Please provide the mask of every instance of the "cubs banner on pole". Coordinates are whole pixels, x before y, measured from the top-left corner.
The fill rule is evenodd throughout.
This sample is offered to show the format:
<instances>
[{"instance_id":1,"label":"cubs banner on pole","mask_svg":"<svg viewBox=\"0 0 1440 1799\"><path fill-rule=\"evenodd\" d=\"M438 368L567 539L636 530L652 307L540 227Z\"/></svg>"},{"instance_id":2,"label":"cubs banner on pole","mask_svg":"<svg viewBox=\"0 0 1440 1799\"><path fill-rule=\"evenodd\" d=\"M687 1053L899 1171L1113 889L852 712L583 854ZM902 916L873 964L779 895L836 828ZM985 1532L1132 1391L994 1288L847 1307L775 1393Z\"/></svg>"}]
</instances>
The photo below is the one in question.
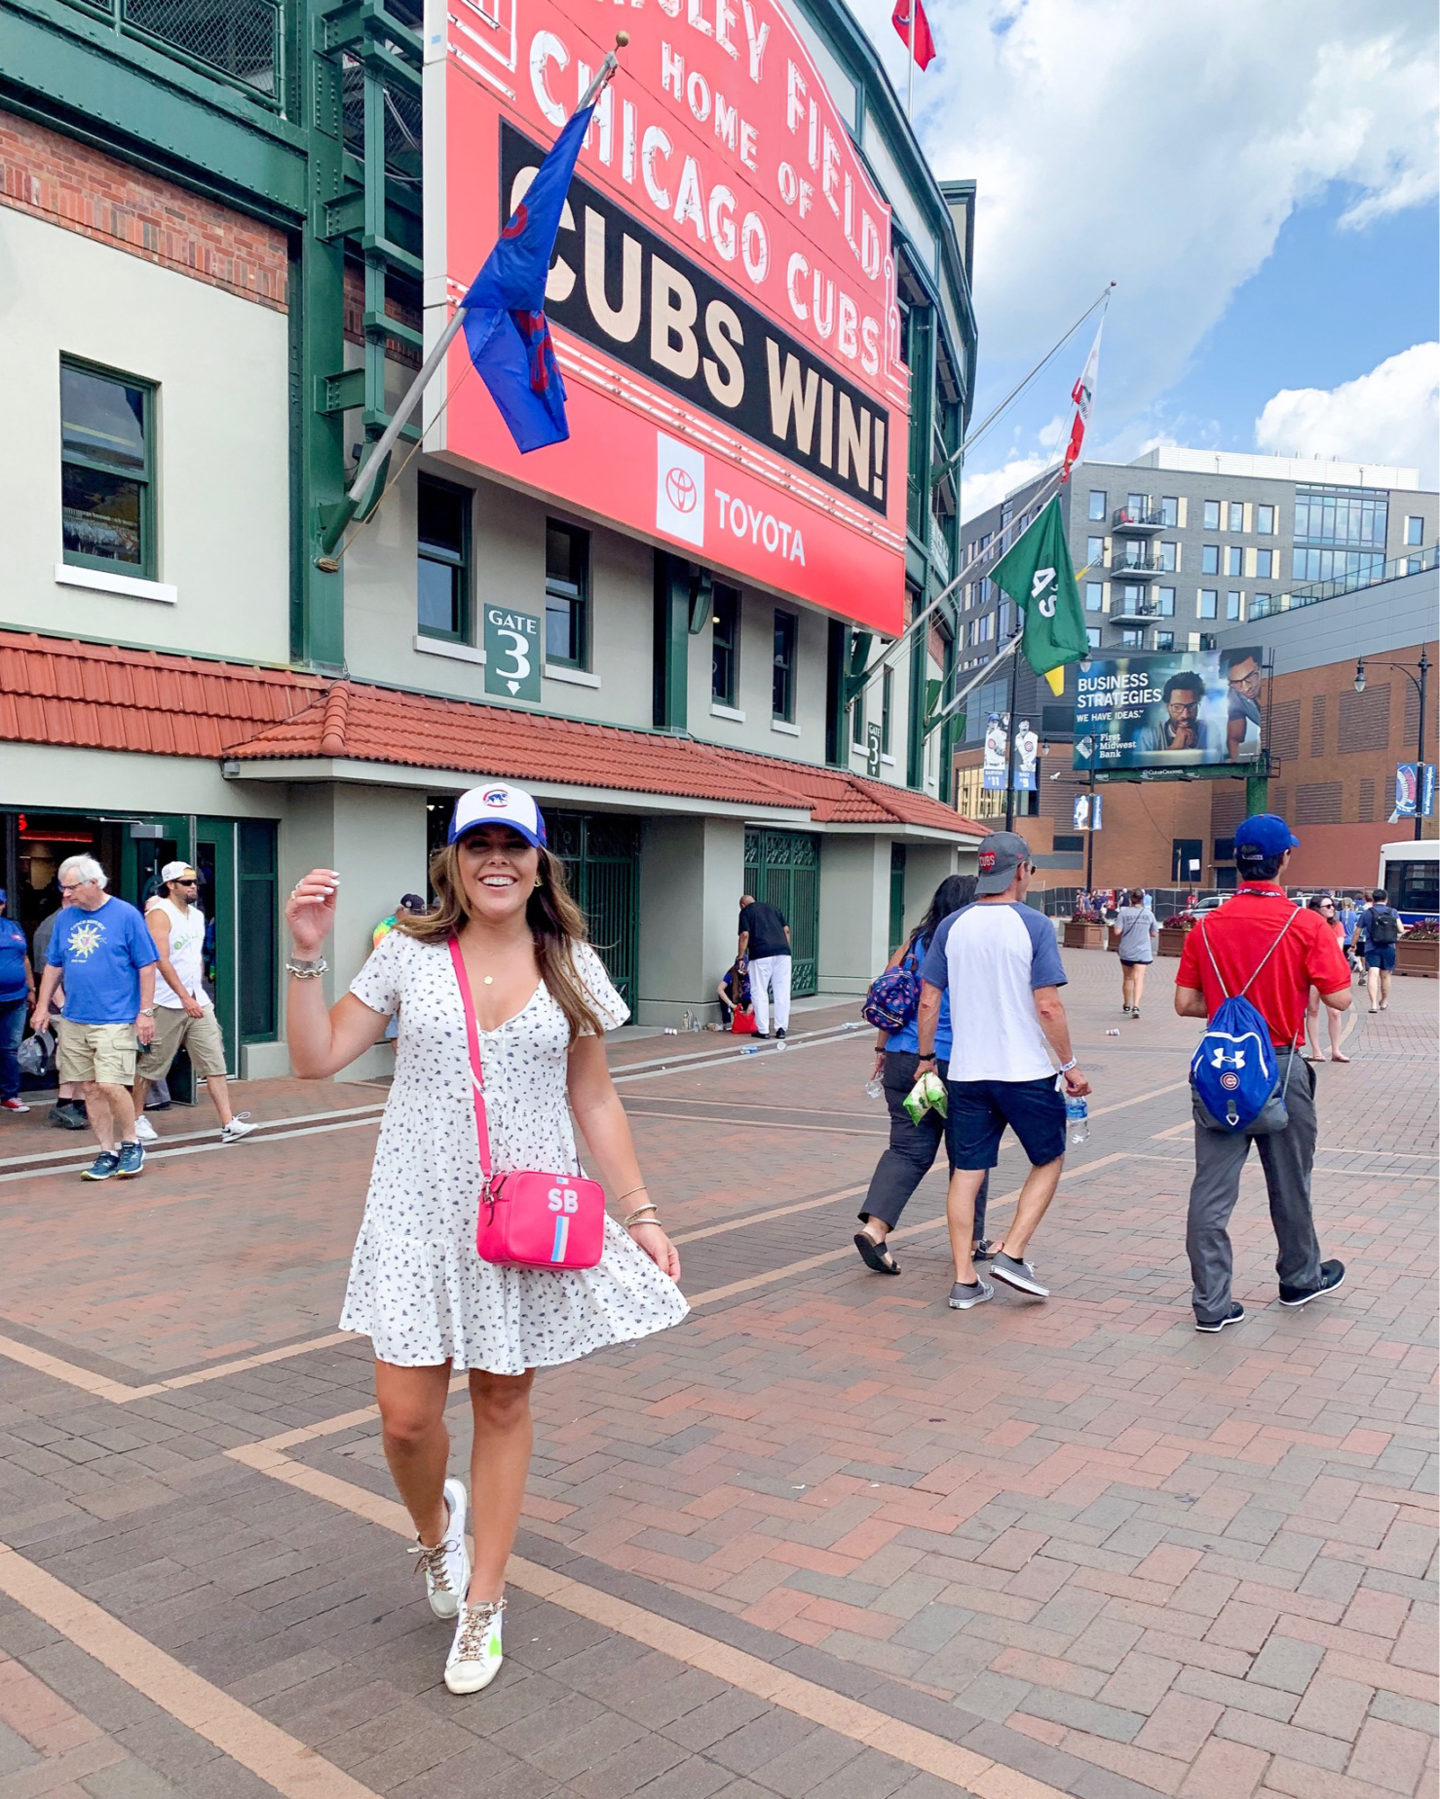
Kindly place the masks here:
<instances>
[{"instance_id":1,"label":"cubs banner on pole","mask_svg":"<svg viewBox=\"0 0 1440 1799\"><path fill-rule=\"evenodd\" d=\"M582 0L430 0L424 74L426 336L434 343L602 62L619 24L630 34L619 74L597 97L561 214L543 296L570 437L526 458L476 383L456 384L466 349L454 347L447 378L427 389L426 441L447 459L750 582L896 636L903 626L908 397L888 212L799 33L775 0L634 0L621 11Z\"/></svg>"}]
</instances>

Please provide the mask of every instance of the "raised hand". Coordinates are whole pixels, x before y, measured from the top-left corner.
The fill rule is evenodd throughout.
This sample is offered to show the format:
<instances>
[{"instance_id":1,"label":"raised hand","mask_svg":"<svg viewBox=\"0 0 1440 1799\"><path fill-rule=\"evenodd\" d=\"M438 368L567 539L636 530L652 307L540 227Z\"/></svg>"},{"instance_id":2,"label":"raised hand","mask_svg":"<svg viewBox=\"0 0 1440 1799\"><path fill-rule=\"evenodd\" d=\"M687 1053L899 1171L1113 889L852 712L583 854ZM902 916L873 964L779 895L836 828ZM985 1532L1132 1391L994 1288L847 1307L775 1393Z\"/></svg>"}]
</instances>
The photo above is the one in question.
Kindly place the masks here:
<instances>
[{"instance_id":1,"label":"raised hand","mask_svg":"<svg viewBox=\"0 0 1440 1799\"><path fill-rule=\"evenodd\" d=\"M340 877L335 870L313 869L295 885L286 903L285 916L295 951L302 957L314 957L334 926L335 898Z\"/></svg>"}]
</instances>

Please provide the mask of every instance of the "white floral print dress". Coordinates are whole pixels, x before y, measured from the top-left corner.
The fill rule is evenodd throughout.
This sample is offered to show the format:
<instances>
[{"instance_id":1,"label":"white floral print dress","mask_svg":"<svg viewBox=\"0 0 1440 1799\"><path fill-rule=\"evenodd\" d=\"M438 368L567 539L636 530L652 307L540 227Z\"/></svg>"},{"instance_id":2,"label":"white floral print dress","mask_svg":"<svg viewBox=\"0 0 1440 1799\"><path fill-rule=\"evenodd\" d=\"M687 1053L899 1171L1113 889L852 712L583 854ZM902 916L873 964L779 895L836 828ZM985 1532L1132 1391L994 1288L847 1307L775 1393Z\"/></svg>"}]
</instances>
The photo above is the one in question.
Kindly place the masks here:
<instances>
[{"instance_id":1,"label":"white floral print dress","mask_svg":"<svg viewBox=\"0 0 1440 1799\"><path fill-rule=\"evenodd\" d=\"M607 1218L602 1259L594 1269L555 1271L494 1266L480 1258L475 1244L481 1176L462 1002L447 946L422 943L398 930L386 934L349 989L382 1016L400 1012L394 1081L382 1120L365 1210L353 1257L339 1328L371 1336L377 1358L402 1367L442 1364L506 1374L567 1362L607 1345L635 1340L682 1321L689 1309L676 1284L649 1259L613 1217ZM542 982L526 1006L496 1030L479 1032L493 1166L498 1170L580 1171L567 1096L569 1022ZM616 1028L630 1015L591 946L579 945L575 967L606 1030Z\"/></svg>"}]
</instances>

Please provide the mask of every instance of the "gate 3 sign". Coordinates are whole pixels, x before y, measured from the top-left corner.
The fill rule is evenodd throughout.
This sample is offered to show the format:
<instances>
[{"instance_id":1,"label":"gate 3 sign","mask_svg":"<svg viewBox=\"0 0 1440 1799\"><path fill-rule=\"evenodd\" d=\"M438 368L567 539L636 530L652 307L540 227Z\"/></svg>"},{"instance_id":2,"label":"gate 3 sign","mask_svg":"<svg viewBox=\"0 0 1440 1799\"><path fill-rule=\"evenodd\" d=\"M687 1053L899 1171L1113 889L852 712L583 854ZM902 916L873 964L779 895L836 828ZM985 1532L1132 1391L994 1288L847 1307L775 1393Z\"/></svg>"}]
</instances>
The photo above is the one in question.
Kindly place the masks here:
<instances>
[{"instance_id":1,"label":"gate 3 sign","mask_svg":"<svg viewBox=\"0 0 1440 1799\"><path fill-rule=\"evenodd\" d=\"M566 0L430 0L425 65L427 332L439 332L622 25L632 38L596 110L561 222L546 298L567 390L571 440L521 458L479 380L469 379L463 339L427 397L430 440L447 456L659 543L676 545L713 567L894 634L902 627L909 378L901 360L888 208L865 171L805 46L776 0L632 0L622 9Z\"/></svg>"}]
</instances>

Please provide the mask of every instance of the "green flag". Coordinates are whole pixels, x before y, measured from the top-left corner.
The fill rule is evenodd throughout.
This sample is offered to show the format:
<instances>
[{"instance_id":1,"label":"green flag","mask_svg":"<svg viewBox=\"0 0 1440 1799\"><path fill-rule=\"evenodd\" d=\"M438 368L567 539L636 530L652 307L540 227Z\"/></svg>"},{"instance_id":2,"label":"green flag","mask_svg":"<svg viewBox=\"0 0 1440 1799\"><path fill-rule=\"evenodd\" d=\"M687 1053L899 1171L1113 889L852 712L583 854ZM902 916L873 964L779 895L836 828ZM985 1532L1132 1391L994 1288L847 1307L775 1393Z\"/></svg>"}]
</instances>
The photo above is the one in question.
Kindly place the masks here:
<instances>
[{"instance_id":1,"label":"green flag","mask_svg":"<svg viewBox=\"0 0 1440 1799\"><path fill-rule=\"evenodd\" d=\"M1037 520L995 565L990 577L1024 612L1022 650L1033 671L1042 676L1089 655L1089 644L1072 563L1065 537L1058 495L1052 499Z\"/></svg>"}]
</instances>

